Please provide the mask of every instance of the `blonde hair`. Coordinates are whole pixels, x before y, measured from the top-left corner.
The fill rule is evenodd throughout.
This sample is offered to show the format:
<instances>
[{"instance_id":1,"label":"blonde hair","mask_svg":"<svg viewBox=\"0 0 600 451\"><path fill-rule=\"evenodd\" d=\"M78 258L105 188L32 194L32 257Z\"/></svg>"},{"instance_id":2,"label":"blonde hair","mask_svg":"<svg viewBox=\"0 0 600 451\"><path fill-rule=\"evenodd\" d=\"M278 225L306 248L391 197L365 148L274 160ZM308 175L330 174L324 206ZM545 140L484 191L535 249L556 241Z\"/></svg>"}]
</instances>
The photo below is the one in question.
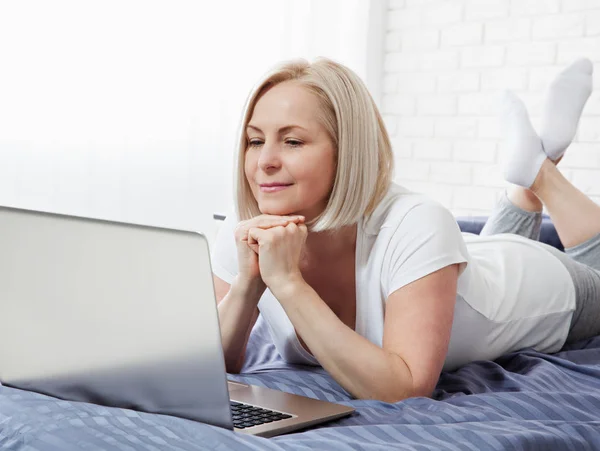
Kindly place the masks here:
<instances>
[{"instance_id":1,"label":"blonde hair","mask_svg":"<svg viewBox=\"0 0 600 451\"><path fill-rule=\"evenodd\" d=\"M337 153L337 164L335 180L325 209L310 225L310 230L319 231L335 229L356 223L361 217L370 215L387 192L393 177L393 156L390 141L383 121L375 103L361 79L347 67L326 58L320 58L311 63L303 59L282 63L266 74L249 95L243 115L239 132L237 159L236 203L239 220L246 220L261 214L245 175L244 166L244 155L247 148L246 128L252 116L256 104L263 94L272 87L286 81L294 81L314 94L321 104L320 119L332 139Z\"/></svg>"}]
</instances>

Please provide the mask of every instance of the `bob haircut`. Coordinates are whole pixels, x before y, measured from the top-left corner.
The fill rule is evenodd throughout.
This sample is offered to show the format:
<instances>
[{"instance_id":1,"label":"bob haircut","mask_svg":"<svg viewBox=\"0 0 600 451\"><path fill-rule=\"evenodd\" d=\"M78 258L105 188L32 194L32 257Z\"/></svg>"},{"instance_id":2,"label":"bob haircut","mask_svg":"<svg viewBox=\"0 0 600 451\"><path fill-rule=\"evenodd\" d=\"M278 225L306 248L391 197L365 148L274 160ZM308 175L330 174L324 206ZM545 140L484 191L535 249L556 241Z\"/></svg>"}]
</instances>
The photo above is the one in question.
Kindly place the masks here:
<instances>
[{"instance_id":1,"label":"bob haircut","mask_svg":"<svg viewBox=\"0 0 600 451\"><path fill-rule=\"evenodd\" d=\"M285 62L268 72L250 93L243 114L239 133L236 182L236 205L239 220L246 220L261 214L246 177L244 169L247 140L246 129L258 101L270 88L287 81L292 81L308 90L316 96L321 106L319 116L322 124L328 132L336 150L336 174L326 207L323 212L307 225L315 232L336 229L357 223L362 217L370 215L387 192L393 177L393 156L390 141L381 116L370 94L361 79L347 67L326 58L318 58L312 64L302 59Z\"/></svg>"}]
</instances>

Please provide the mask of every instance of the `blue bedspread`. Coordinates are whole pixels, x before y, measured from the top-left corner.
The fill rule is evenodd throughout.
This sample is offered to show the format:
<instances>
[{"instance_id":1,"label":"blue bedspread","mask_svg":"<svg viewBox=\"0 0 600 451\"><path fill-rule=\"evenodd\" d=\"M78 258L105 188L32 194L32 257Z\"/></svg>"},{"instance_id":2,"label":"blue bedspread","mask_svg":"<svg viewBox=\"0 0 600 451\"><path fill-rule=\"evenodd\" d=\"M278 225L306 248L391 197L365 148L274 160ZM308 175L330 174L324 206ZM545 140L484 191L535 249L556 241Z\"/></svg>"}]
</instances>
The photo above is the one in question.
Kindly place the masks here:
<instances>
[{"instance_id":1,"label":"blue bedspread","mask_svg":"<svg viewBox=\"0 0 600 451\"><path fill-rule=\"evenodd\" d=\"M60 451L92 449L139 450L347 450L355 449L368 451L398 449L439 450L489 450L512 449L575 450L600 449L600 337L568 347L556 355L546 355L529 350L508 355L494 362L475 362L456 371L442 375L433 399L417 398L393 404L374 401L354 400L321 369L286 365L280 359L273 346L266 342L264 325L258 324L252 335L244 374L230 378L259 385L354 406L358 411L351 417L306 431L268 439L248 436L179 418L54 399L34 393L0 386L0 450L45 450Z\"/></svg>"}]
</instances>

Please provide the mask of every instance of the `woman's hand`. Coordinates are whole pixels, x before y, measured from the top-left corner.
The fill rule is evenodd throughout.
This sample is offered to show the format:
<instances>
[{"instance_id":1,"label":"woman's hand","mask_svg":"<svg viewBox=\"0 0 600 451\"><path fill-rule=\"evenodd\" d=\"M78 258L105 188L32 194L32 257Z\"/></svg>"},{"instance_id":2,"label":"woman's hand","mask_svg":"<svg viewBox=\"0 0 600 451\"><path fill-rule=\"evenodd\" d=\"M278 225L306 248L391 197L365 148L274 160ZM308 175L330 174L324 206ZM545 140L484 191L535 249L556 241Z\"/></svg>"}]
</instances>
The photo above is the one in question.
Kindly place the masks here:
<instances>
[{"instance_id":1,"label":"woman's hand","mask_svg":"<svg viewBox=\"0 0 600 451\"><path fill-rule=\"evenodd\" d=\"M253 241L249 240L249 232L251 229L265 231L271 228L278 227L284 227L290 224L295 224L303 223L304 219L302 216L286 216L260 215L249 220L243 221L238 224L235 230L235 236L238 258L239 271L237 279L240 283L249 286L253 286L262 285L263 292L265 287L261 275L259 266L258 245Z\"/></svg>"},{"instance_id":2,"label":"woman's hand","mask_svg":"<svg viewBox=\"0 0 600 451\"><path fill-rule=\"evenodd\" d=\"M277 298L277 291L286 289L303 280L299 266L300 260L308 233L306 225L302 222L290 222L286 225L280 225L266 229L252 226L248 231L248 245L258 253L258 260L260 275L266 285Z\"/></svg>"}]
</instances>

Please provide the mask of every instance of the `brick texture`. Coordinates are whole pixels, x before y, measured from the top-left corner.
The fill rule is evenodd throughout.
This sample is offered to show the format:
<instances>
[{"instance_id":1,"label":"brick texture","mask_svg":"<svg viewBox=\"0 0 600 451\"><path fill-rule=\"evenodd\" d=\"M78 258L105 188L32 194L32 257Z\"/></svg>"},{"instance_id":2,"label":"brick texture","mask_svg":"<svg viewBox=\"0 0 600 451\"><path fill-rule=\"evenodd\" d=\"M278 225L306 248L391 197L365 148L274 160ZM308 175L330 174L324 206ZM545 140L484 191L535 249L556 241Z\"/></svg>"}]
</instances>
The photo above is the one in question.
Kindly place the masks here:
<instances>
[{"instance_id":1,"label":"brick texture","mask_svg":"<svg viewBox=\"0 0 600 451\"><path fill-rule=\"evenodd\" d=\"M505 185L500 164L502 131L497 116L498 94L507 89L515 91L527 104L534 126L538 125L544 102L545 89L556 74L574 59L584 56L594 61L596 87L585 108L576 138L559 166L572 182L595 201L600 201L600 0L390 0L387 20L382 109L393 143L397 166L396 181L410 188L427 194L443 203L456 214L487 214Z\"/></svg>"}]
</instances>

